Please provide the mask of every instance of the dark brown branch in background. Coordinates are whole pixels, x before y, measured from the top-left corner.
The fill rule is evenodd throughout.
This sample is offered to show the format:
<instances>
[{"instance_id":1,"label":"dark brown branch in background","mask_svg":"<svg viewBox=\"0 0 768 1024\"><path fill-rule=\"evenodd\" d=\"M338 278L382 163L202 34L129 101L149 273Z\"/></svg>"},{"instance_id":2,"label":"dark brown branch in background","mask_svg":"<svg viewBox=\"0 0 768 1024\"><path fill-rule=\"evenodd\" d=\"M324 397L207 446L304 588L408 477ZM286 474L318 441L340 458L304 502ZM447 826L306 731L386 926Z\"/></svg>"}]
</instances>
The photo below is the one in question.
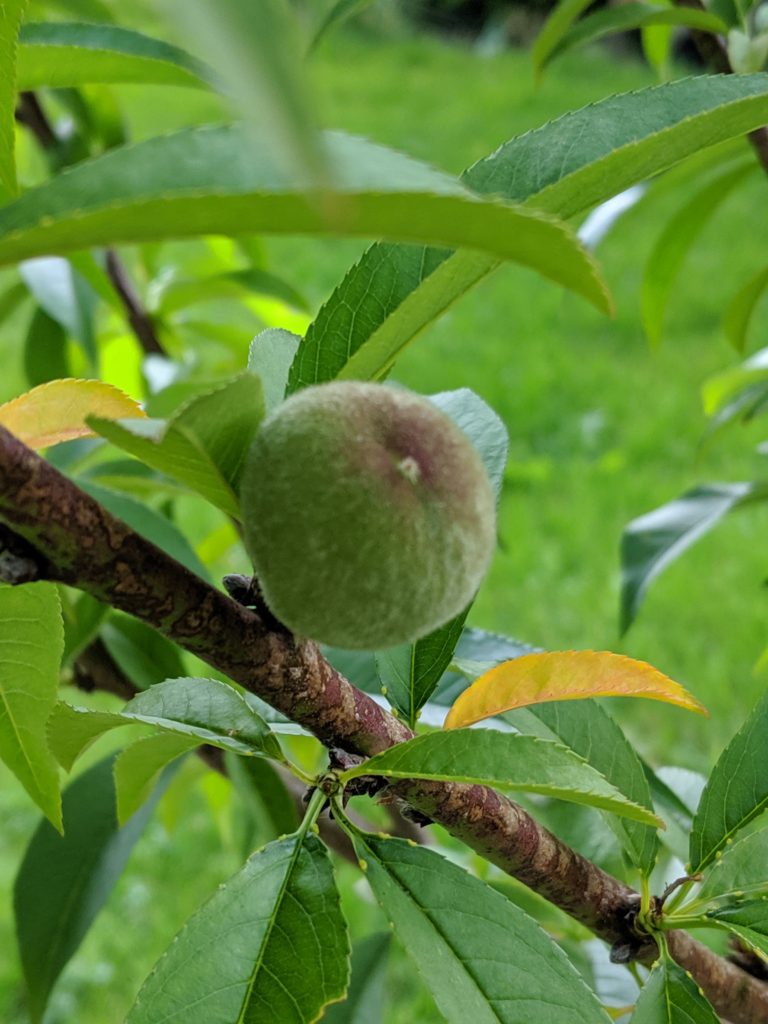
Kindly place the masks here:
<instances>
[{"instance_id":1,"label":"dark brown branch in background","mask_svg":"<svg viewBox=\"0 0 768 1024\"><path fill-rule=\"evenodd\" d=\"M128 702L139 691L117 664L100 638L95 638L76 658L73 668L73 682L80 689L87 693L96 690L110 693Z\"/></svg>"},{"instance_id":2,"label":"dark brown branch in background","mask_svg":"<svg viewBox=\"0 0 768 1024\"><path fill-rule=\"evenodd\" d=\"M165 355L165 351L158 337L151 317L140 301L127 270L114 249L108 247L105 251L106 261L106 272L125 310L126 318L143 351L147 354ZM34 92L26 91L20 94L16 112L16 120L31 131L44 151L51 155L60 149L61 141Z\"/></svg>"},{"instance_id":3,"label":"dark brown branch in background","mask_svg":"<svg viewBox=\"0 0 768 1024\"><path fill-rule=\"evenodd\" d=\"M52 150L58 147L59 140L45 114L35 93L30 91L24 91L19 94L19 99L16 111L16 120L30 130L37 139L44 150Z\"/></svg>"},{"instance_id":4,"label":"dark brown branch in background","mask_svg":"<svg viewBox=\"0 0 768 1024\"><path fill-rule=\"evenodd\" d=\"M200 579L113 516L5 430L0 427L0 518L39 552L39 576L66 583L139 618L265 700L316 735L326 745L367 756L409 738L413 734L368 695L356 689L323 659L316 644L267 630L258 616ZM631 929L639 895L572 850L515 804L484 786L407 781L393 787L395 792L493 863L548 898L608 942L631 947L646 964L654 959L655 948L641 942ZM717 1010L736 1024L765 1024L768 1020L768 987L683 933L675 932L668 939L674 956L696 979Z\"/></svg>"},{"instance_id":5,"label":"dark brown branch in background","mask_svg":"<svg viewBox=\"0 0 768 1024\"><path fill-rule=\"evenodd\" d=\"M165 351L157 336L152 319L141 303L126 269L113 248L106 248L106 271L115 290L123 304L129 324L145 353L165 355Z\"/></svg>"}]
</instances>

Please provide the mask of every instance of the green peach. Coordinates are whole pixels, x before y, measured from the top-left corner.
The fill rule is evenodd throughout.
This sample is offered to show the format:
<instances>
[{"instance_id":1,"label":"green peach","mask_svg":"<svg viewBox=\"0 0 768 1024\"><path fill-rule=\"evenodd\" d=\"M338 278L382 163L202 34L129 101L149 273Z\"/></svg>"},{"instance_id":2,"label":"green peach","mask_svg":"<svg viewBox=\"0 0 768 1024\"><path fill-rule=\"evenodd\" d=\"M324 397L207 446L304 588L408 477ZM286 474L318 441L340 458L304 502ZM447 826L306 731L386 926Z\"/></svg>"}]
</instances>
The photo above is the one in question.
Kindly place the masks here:
<instances>
[{"instance_id":1,"label":"green peach","mask_svg":"<svg viewBox=\"0 0 768 1024\"><path fill-rule=\"evenodd\" d=\"M264 422L247 457L241 485L241 502L245 541L265 599L272 613L296 634L343 648L375 649L412 641L450 620L470 602L486 572L495 546L495 499L483 463L468 437L427 399L407 391L376 384L349 381L313 386L289 398Z\"/></svg>"}]
</instances>

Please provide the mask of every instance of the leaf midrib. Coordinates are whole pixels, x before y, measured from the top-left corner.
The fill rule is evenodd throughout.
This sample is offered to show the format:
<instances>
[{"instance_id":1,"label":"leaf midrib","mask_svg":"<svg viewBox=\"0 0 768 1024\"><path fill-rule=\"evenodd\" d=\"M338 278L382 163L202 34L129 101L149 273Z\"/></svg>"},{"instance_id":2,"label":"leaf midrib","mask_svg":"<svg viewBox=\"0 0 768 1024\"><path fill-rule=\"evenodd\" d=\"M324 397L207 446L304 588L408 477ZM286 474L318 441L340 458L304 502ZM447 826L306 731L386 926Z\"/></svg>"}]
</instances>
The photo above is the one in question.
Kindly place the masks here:
<instances>
[{"instance_id":1,"label":"leaf midrib","mask_svg":"<svg viewBox=\"0 0 768 1024\"><path fill-rule=\"evenodd\" d=\"M282 881L270 915L268 925L263 936L259 953L250 975L247 987L237 1019L235 1024L245 1024L245 1015L249 1007L251 996L256 983L257 977L262 967L271 936L274 929L283 900L303 847L303 839L297 836L293 839L294 849L289 860L289 864Z\"/></svg>"},{"instance_id":2,"label":"leaf midrib","mask_svg":"<svg viewBox=\"0 0 768 1024\"><path fill-rule=\"evenodd\" d=\"M488 1000L475 975L470 969L469 965L460 957L444 931L433 918L419 901L414 892L405 886L393 871L388 870L386 865L365 841L365 837L361 836L365 849L369 851L384 873L389 877L405 896L411 900L451 952L455 960L460 964L475 987L480 997L488 1006L498 1024L504 1024L503 1019L498 1014L495 1008Z\"/></svg>"}]
</instances>

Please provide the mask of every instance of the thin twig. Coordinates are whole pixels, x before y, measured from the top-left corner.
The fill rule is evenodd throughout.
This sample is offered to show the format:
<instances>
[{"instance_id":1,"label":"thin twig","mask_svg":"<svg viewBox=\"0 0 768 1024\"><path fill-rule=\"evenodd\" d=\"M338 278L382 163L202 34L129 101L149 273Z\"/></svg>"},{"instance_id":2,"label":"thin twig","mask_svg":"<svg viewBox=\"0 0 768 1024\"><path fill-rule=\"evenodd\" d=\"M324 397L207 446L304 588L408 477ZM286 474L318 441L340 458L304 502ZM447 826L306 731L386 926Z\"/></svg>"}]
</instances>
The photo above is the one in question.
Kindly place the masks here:
<instances>
[{"instance_id":1,"label":"thin twig","mask_svg":"<svg viewBox=\"0 0 768 1024\"><path fill-rule=\"evenodd\" d=\"M128 322L145 353L165 355L165 351L156 333L154 324L151 317L140 301L127 270L114 249L110 247L105 250L106 260L106 272L125 309Z\"/></svg>"},{"instance_id":2,"label":"thin twig","mask_svg":"<svg viewBox=\"0 0 768 1024\"><path fill-rule=\"evenodd\" d=\"M19 94L19 99L15 114L16 120L30 130L44 150L54 150L59 146L60 142L39 102L35 93L31 91L24 91Z\"/></svg>"}]
</instances>

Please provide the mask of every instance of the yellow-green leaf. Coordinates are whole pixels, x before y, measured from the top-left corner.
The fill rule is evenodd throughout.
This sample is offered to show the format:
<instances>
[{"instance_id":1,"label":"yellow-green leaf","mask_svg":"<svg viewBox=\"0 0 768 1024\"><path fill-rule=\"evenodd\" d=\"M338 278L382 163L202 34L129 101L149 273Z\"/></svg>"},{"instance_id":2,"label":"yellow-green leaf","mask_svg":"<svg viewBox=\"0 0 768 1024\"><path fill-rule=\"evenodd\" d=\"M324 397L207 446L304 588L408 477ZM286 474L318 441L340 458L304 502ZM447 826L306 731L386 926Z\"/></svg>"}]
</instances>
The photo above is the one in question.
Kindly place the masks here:
<instances>
[{"instance_id":1,"label":"yellow-green leaf","mask_svg":"<svg viewBox=\"0 0 768 1024\"><path fill-rule=\"evenodd\" d=\"M38 449L73 439L98 436L85 422L88 416L98 416L107 419L145 418L146 414L137 402L112 385L96 380L63 379L44 383L0 406L0 423L31 448Z\"/></svg>"},{"instance_id":2,"label":"yellow-green leaf","mask_svg":"<svg viewBox=\"0 0 768 1024\"><path fill-rule=\"evenodd\" d=\"M564 651L532 654L504 662L482 675L460 695L451 708L445 721L445 728L462 727L515 708L542 702L608 696L635 696L664 701L706 715L706 709L680 685L646 663L609 652L579 651Z\"/></svg>"}]
</instances>

